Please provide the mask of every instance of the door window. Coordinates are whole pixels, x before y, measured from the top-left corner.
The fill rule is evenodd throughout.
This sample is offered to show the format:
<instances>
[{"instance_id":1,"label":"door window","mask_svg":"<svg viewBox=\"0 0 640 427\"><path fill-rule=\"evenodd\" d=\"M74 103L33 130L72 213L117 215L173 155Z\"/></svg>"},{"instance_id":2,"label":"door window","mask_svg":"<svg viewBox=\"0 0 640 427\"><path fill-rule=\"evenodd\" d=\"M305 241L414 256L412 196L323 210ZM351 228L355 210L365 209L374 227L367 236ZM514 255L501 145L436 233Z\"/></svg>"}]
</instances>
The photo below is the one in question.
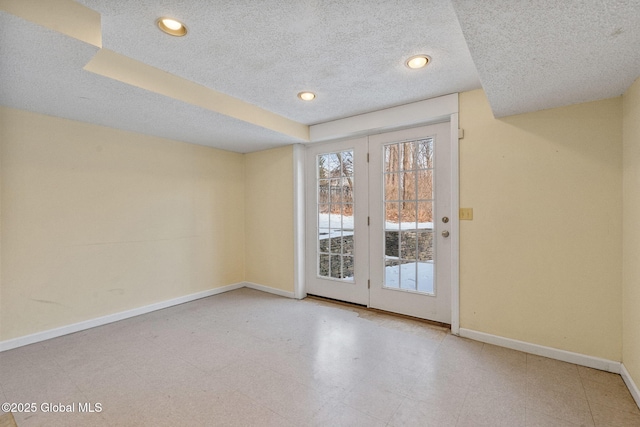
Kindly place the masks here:
<instances>
[{"instance_id":1,"label":"door window","mask_svg":"<svg viewBox=\"0 0 640 427\"><path fill-rule=\"evenodd\" d=\"M319 277L348 281L354 280L354 179L353 149L339 152L327 153L317 155L317 231L317 273Z\"/></svg>"},{"instance_id":2,"label":"door window","mask_svg":"<svg viewBox=\"0 0 640 427\"><path fill-rule=\"evenodd\" d=\"M434 198L433 137L413 141L392 143L383 145L384 170L383 185L384 213L384 260L385 264L384 287L430 294L434 295L434 239L433 222Z\"/></svg>"}]
</instances>

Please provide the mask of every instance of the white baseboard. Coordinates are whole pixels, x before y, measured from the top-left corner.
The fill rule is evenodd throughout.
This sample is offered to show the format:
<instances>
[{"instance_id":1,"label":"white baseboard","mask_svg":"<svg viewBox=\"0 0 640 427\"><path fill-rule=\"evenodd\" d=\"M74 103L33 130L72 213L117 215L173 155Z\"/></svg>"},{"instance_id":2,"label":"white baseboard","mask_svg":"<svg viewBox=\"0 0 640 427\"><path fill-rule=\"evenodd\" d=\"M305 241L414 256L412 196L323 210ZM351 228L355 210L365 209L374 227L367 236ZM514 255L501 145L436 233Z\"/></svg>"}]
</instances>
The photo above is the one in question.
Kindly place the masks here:
<instances>
[{"instance_id":1,"label":"white baseboard","mask_svg":"<svg viewBox=\"0 0 640 427\"><path fill-rule=\"evenodd\" d=\"M628 371L622 362L621 367L621 371L620 373L631 394L635 401L639 408L640 406L640 390L636 384Z\"/></svg>"},{"instance_id":2,"label":"white baseboard","mask_svg":"<svg viewBox=\"0 0 640 427\"><path fill-rule=\"evenodd\" d=\"M460 336L478 341L495 345L520 351L540 356L558 360L596 369L621 374L621 363L614 361L544 346L494 335L463 328L460 328Z\"/></svg>"},{"instance_id":3,"label":"white baseboard","mask_svg":"<svg viewBox=\"0 0 640 427\"><path fill-rule=\"evenodd\" d=\"M0 352L35 343L84 330L133 317L177 305L237 289L244 287L246 283L237 283L172 299L125 311L108 315L93 319L24 336L4 341L0 341Z\"/></svg>"},{"instance_id":4,"label":"white baseboard","mask_svg":"<svg viewBox=\"0 0 640 427\"><path fill-rule=\"evenodd\" d=\"M295 293L293 292L287 291L258 284L251 282L243 282L245 287L277 295L289 298L295 298Z\"/></svg>"}]
</instances>

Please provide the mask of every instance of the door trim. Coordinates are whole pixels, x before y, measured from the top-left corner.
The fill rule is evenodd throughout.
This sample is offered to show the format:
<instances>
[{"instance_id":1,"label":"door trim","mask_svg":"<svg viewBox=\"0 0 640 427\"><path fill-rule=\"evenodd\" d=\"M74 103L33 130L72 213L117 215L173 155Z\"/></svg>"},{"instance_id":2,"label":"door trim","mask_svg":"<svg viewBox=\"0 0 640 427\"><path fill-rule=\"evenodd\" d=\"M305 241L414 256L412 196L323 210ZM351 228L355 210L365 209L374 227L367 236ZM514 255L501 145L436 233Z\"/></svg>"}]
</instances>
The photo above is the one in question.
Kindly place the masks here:
<instances>
[{"instance_id":1,"label":"door trim","mask_svg":"<svg viewBox=\"0 0 640 427\"><path fill-rule=\"evenodd\" d=\"M306 148L301 144L295 144L293 147L293 188L294 194L293 198L294 242L294 298L298 299L302 299L306 297L305 282L306 231L305 208L305 172Z\"/></svg>"},{"instance_id":2,"label":"door trim","mask_svg":"<svg viewBox=\"0 0 640 427\"><path fill-rule=\"evenodd\" d=\"M359 136L448 121L451 127L451 204L452 214L451 229L452 233L451 250L451 333L458 336L460 331L459 306L460 295L459 282L459 143L458 137L459 115L458 92L449 95L333 121L310 126L311 142L317 142L344 139ZM295 268L297 281L295 292L297 298L304 298L306 294L305 283L305 244L298 244L305 241L305 227L297 222L300 217L304 218L305 202L304 194L299 194L300 188L304 189L304 167L298 164L299 157L305 158L294 150L294 186L298 183L298 190L294 195L294 225L295 239L298 243L294 248Z\"/></svg>"},{"instance_id":3,"label":"door trim","mask_svg":"<svg viewBox=\"0 0 640 427\"><path fill-rule=\"evenodd\" d=\"M458 94L456 93L426 100L345 118L310 126L310 139L312 143L380 133L448 121L451 115L458 113Z\"/></svg>"},{"instance_id":4,"label":"door trim","mask_svg":"<svg viewBox=\"0 0 640 427\"><path fill-rule=\"evenodd\" d=\"M452 221L451 222L451 269L450 273L451 281L451 333L458 336L460 332L459 305L460 296L459 281L459 244L460 240L459 225L459 134L458 111L450 115L451 161L450 169L451 177L451 201L450 201Z\"/></svg>"}]
</instances>

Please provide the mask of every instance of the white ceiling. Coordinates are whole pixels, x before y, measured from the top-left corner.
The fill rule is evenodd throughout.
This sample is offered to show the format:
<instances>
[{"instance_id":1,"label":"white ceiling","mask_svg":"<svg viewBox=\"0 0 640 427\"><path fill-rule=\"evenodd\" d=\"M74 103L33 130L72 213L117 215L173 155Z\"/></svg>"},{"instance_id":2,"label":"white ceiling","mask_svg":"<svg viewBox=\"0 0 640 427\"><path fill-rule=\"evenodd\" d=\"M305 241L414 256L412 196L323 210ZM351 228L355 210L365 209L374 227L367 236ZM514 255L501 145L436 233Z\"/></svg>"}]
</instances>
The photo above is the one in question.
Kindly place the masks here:
<instances>
[{"instance_id":1,"label":"white ceiling","mask_svg":"<svg viewBox=\"0 0 640 427\"><path fill-rule=\"evenodd\" d=\"M587 0L544 1L398 0L261 0L208 1L204 0L78 0L101 15L103 48L302 124L311 125L453 93L484 87L496 117L621 95L640 74L640 0L617 1ZM250 119L241 119L84 70L100 48L0 10L0 101L1 105L239 152L243 153L306 140L263 127ZM185 21L190 34L180 39L159 32L154 21L164 15ZM424 70L409 70L403 63L407 57L422 52L434 59ZM301 90L313 90L319 97L308 104L295 97Z\"/></svg>"},{"instance_id":2,"label":"white ceiling","mask_svg":"<svg viewBox=\"0 0 640 427\"><path fill-rule=\"evenodd\" d=\"M452 0L481 81L495 116L499 117L619 96L640 76L640 0L517 0L513 1L487 0L480 1Z\"/></svg>"}]
</instances>

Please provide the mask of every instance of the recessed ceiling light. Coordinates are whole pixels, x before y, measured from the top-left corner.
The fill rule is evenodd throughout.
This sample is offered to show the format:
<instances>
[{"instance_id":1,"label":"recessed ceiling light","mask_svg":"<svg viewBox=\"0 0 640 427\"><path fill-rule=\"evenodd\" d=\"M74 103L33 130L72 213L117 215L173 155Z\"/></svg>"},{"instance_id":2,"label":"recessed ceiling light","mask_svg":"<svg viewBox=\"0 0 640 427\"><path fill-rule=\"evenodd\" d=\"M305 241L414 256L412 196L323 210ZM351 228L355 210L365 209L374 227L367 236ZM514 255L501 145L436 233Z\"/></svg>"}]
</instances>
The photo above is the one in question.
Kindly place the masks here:
<instances>
[{"instance_id":1,"label":"recessed ceiling light","mask_svg":"<svg viewBox=\"0 0 640 427\"><path fill-rule=\"evenodd\" d=\"M178 21L174 19L168 18L159 18L157 22L158 27L164 32L170 35L179 37L187 35L187 29L185 25Z\"/></svg>"},{"instance_id":2,"label":"recessed ceiling light","mask_svg":"<svg viewBox=\"0 0 640 427\"><path fill-rule=\"evenodd\" d=\"M305 91L306 92L301 92L297 95L300 99L305 101L309 101L313 100L316 96L315 94L311 92Z\"/></svg>"},{"instance_id":3,"label":"recessed ceiling light","mask_svg":"<svg viewBox=\"0 0 640 427\"><path fill-rule=\"evenodd\" d=\"M411 57L405 62L406 66L412 69L417 69L422 68L429 64L430 60L431 60L429 56L425 55L416 55Z\"/></svg>"}]
</instances>

